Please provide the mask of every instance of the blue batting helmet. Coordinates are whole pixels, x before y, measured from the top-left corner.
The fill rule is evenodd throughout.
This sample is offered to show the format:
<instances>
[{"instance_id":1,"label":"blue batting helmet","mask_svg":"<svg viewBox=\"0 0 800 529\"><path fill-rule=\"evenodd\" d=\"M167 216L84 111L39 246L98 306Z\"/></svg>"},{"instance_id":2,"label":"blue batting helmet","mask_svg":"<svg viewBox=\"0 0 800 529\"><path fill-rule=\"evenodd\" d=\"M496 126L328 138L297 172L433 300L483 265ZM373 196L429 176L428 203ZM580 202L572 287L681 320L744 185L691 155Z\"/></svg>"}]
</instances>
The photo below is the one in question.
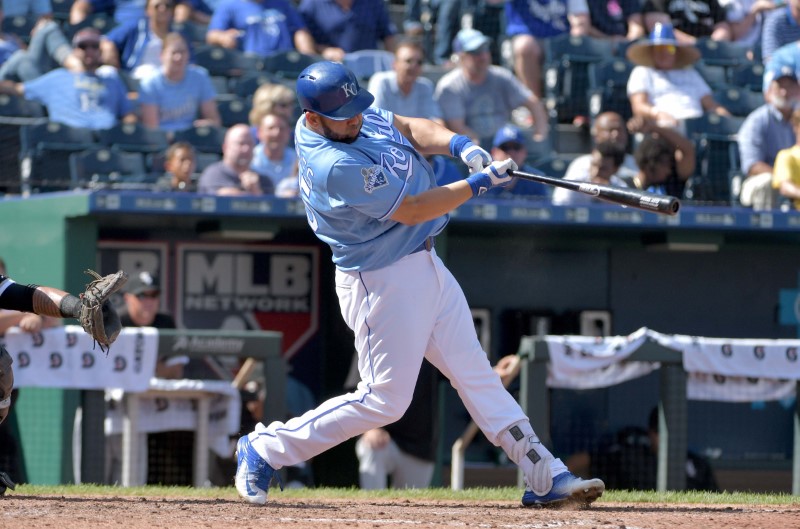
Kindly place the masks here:
<instances>
[{"instance_id":1,"label":"blue batting helmet","mask_svg":"<svg viewBox=\"0 0 800 529\"><path fill-rule=\"evenodd\" d=\"M328 61L320 61L305 68L299 76L296 85L296 90L301 108L305 111L312 111L334 120L344 120L352 118L361 113L373 103L374 97L366 90L360 87L356 75L342 64Z\"/></svg>"}]
</instances>

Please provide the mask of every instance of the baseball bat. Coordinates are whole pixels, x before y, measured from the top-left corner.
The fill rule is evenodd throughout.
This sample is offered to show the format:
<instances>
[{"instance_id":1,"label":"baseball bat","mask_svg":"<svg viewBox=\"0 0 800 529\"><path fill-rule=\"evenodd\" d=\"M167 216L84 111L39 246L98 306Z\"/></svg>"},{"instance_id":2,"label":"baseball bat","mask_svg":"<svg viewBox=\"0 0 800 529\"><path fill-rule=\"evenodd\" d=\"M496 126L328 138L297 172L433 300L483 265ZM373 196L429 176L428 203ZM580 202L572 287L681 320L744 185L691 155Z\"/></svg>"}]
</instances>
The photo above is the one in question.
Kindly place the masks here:
<instances>
[{"instance_id":1,"label":"baseball bat","mask_svg":"<svg viewBox=\"0 0 800 529\"><path fill-rule=\"evenodd\" d=\"M518 171L507 171L510 176L560 187L589 195L613 203L656 213L671 215L677 214L680 208L680 200L672 196L655 194L635 189L568 180L554 177Z\"/></svg>"}]
</instances>

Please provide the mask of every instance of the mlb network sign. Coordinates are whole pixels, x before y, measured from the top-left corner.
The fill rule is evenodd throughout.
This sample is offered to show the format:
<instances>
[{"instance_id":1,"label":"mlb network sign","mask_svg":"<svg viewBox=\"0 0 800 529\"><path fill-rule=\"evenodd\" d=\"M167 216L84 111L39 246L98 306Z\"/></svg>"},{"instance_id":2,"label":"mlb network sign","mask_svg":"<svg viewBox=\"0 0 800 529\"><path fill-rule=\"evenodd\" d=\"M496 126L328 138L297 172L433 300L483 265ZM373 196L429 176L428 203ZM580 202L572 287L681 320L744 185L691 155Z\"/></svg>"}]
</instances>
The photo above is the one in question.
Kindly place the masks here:
<instances>
[{"instance_id":1,"label":"mlb network sign","mask_svg":"<svg viewBox=\"0 0 800 529\"><path fill-rule=\"evenodd\" d=\"M187 243L177 245L178 280L177 301L178 310L176 316L180 326L191 329L264 330L283 332L283 353L287 359L297 352L318 329L318 303L319 280L318 251L315 247L266 245L244 246Z\"/></svg>"}]
</instances>

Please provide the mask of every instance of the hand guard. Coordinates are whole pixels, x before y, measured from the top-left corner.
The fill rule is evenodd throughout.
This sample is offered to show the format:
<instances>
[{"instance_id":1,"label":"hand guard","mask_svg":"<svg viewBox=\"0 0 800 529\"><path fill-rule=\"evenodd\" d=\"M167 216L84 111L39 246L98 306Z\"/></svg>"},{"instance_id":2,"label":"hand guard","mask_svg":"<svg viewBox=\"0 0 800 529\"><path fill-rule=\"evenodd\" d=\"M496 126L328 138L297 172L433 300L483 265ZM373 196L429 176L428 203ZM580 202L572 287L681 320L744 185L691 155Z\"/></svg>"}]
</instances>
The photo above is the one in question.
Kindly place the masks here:
<instances>
[{"instance_id":1,"label":"hand guard","mask_svg":"<svg viewBox=\"0 0 800 529\"><path fill-rule=\"evenodd\" d=\"M474 144L467 136L457 135L451 139L450 146L451 155L458 157L468 166L470 174L477 173L492 162L492 157L488 152L479 146Z\"/></svg>"},{"instance_id":2,"label":"hand guard","mask_svg":"<svg viewBox=\"0 0 800 529\"><path fill-rule=\"evenodd\" d=\"M500 161L494 161L480 172L469 176L466 179L473 191L473 196L478 196L483 194L491 188L497 186L503 185L511 181L512 177L507 173L509 170L514 171L518 169L517 165L511 158Z\"/></svg>"},{"instance_id":3,"label":"hand guard","mask_svg":"<svg viewBox=\"0 0 800 529\"><path fill-rule=\"evenodd\" d=\"M108 298L125 284L128 278L126 273L122 271L102 277L91 269L85 272L96 279L87 284L85 292L80 295L81 305L79 320L85 331L94 338L96 344L99 344L101 351L107 352L109 347L115 340L120 332L122 327L119 317L114 309L108 301Z\"/></svg>"}]
</instances>

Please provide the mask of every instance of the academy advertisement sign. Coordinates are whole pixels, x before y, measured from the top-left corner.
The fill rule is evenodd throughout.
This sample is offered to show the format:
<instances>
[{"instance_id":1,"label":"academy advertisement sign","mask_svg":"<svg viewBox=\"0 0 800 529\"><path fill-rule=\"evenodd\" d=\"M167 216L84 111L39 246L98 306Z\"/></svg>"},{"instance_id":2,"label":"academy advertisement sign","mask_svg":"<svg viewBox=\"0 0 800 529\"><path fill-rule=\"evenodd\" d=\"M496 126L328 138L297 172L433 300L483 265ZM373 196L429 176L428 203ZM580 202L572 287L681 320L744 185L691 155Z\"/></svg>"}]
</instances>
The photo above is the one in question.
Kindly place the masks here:
<instances>
[{"instance_id":1,"label":"academy advertisement sign","mask_svg":"<svg viewBox=\"0 0 800 529\"><path fill-rule=\"evenodd\" d=\"M189 329L270 330L283 332L283 354L286 359L291 358L318 330L319 257L317 248L304 246L197 244L184 243L176 246L177 271L176 318L178 325Z\"/></svg>"}]
</instances>

